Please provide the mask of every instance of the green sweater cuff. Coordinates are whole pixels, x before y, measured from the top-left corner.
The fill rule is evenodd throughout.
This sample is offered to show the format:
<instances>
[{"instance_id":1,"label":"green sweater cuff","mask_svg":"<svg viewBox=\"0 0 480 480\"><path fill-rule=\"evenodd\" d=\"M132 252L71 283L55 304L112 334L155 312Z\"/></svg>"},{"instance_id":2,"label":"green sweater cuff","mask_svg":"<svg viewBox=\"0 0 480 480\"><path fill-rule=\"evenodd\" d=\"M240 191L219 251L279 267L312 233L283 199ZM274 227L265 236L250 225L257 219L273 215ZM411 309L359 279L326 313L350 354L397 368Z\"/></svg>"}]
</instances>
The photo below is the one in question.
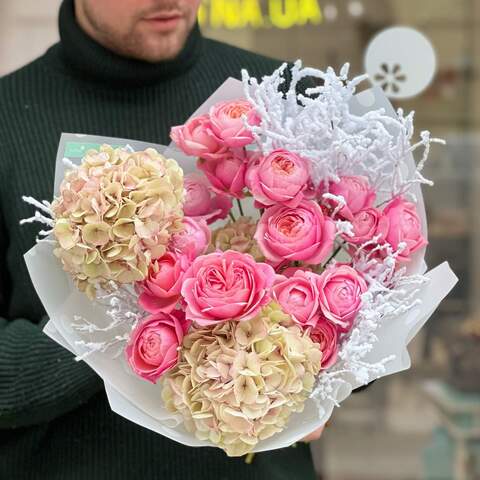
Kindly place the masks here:
<instances>
[{"instance_id":1,"label":"green sweater cuff","mask_svg":"<svg viewBox=\"0 0 480 480\"><path fill-rule=\"evenodd\" d=\"M76 362L72 354L45 335L41 330L48 319L43 319L38 326L24 319L7 320L0 317L0 428L10 428L23 427L49 421L60 416L84 403L93 395L103 389L103 382L85 362Z\"/></svg>"}]
</instances>

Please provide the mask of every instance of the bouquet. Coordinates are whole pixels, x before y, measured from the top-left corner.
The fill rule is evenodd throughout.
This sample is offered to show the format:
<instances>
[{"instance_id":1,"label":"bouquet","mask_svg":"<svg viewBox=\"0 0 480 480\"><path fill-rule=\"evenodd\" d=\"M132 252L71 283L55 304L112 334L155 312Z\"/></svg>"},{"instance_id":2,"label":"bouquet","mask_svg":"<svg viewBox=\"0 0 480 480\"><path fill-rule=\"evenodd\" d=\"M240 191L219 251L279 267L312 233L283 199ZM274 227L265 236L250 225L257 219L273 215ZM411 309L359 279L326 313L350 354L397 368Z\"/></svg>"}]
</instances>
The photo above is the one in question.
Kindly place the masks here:
<instances>
[{"instance_id":1,"label":"bouquet","mask_svg":"<svg viewBox=\"0 0 480 480\"><path fill-rule=\"evenodd\" d=\"M229 79L185 124L171 128L172 145L167 147L129 140L63 134L60 144L53 203L24 198L38 209L30 220L46 224L35 247L25 255L32 280L50 318L44 332L85 361L103 378L112 409L130 420L190 446L214 445L233 456L291 445L327 421L333 410L356 388L382 376L410 367L407 345L457 280L446 263L427 273L424 256L428 241L421 185L432 183L421 174L432 143L441 143L424 131L413 145L413 114L395 113L378 88L354 94L364 76L348 79L348 65L339 73L303 68L299 61L291 67L285 65L259 82L243 71L243 82ZM415 162L413 152L424 149Z\"/></svg>"}]
</instances>

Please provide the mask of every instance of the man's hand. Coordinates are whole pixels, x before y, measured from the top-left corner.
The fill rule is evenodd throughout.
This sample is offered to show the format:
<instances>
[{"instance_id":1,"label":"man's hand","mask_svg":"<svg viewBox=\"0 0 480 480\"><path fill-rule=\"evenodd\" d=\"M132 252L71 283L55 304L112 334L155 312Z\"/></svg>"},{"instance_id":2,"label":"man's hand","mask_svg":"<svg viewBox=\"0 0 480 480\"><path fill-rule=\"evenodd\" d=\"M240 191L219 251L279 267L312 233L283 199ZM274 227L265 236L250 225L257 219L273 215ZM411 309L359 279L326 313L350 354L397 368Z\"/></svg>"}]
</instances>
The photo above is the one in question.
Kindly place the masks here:
<instances>
[{"instance_id":1,"label":"man's hand","mask_svg":"<svg viewBox=\"0 0 480 480\"><path fill-rule=\"evenodd\" d=\"M321 436L324 430L326 425L324 425L322 426L305 437L304 437L301 441L308 443L319 439Z\"/></svg>"}]
</instances>

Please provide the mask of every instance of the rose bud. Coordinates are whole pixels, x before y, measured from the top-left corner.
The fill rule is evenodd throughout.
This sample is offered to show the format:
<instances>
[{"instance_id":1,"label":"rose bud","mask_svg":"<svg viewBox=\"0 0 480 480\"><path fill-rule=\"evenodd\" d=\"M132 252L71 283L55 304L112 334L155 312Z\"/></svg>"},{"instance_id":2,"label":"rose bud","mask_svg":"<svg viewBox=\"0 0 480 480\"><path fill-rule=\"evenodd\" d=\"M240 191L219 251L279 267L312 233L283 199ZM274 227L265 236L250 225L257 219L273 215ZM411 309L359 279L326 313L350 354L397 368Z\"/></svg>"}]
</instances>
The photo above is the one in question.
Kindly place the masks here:
<instances>
[{"instance_id":1,"label":"rose bud","mask_svg":"<svg viewBox=\"0 0 480 480\"><path fill-rule=\"evenodd\" d=\"M189 322L185 320L184 312L177 310L170 314L160 313L149 316L137 325L131 334L130 339L125 351L127 360L133 371L142 378L151 382L155 383L162 374L177 364L179 355L179 347L182 343L183 338L189 327Z\"/></svg>"},{"instance_id":2,"label":"rose bud","mask_svg":"<svg viewBox=\"0 0 480 480\"><path fill-rule=\"evenodd\" d=\"M363 176L342 176L339 182L330 182L328 188L328 192L336 196L342 196L347 204L339 210L338 215L347 220L352 221L355 214L364 209L371 207L375 201L376 195L375 191L370 186L367 178ZM337 203L331 200L325 202L333 208L337 207ZM323 193L321 190L320 195Z\"/></svg>"},{"instance_id":3,"label":"rose bud","mask_svg":"<svg viewBox=\"0 0 480 480\"><path fill-rule=\"evenodd\" d=\"M192 217L185 216L182 221L184 228L182 232L175 234L172 238L172 242L170 246L171 250L176 253L182 255L186 255L191 260L205 253L211 240L211 232L204 219L199 219L197 220Z\"/></svg>"},{"instance_id":4,"label":"rose bud","mask_svg":"<svg viewBox=\"0 0 480 480\"><path fill-rule=\"evenodd\" d=\"M192 217L198 220L204 219L209 224L219 219L223 219L227 217L232 205L231 199L227 196L214 192L207 179L202 175L196 173L192 173L185 176L184 182L185 196L183 208L185 216Z\"/></svg>"},{"instance_id":5,"label":"rose bud","mask_svg":"<svg viewBox=\"0 0 480 480\"><path fill-rule=\"evenodd\" d=\"M386 235L386 242L391 245L394 250L398 249L400 243L404 243L405 247L398 256L398 261L409 261L412 254L428 244L422 233L422 226L416 208L415 204L405 201L403 198L399 197L390 202L385 208L383 213L389 222L388 231Z\"/></svg>"},{"instance_id":6,"label":"rose bud","mask_svg":"<svg viewBox=\"0 0 480 480\"><path fill-rule=\"evenodd\" d=\"M352 229L353 237L343 233L342 238L349 243L359 245L371 240L375 237L379 237L379 241L380 243L384 242L388 231L389 222L386 216L379 210L372 207L360 211L353 215L352 223Z\"/></svg>"},{"instance_id":7,"label":"rose bud","mask_svg":"<svg viewBox=\"0 0 480 480\"><path fill-rule=\"evenodd\" d=\"M245 125L243 116L247 116L247 122L251 125L258 125L260 120L256 115L251 104L245 100L235 100L233 101L221 102L211 107L209 113L212 131L224 146L231 148L243 147L253 142L253 135Z\"/></svg>"},{"instance_id":8,"label":"rose bud","mask_svg":"<svg viewBox=\"0 0 480 480\"><path fill-rule=\"evenodd\" d=\"M353 268L347 265L333 265L325 270L320 276L321 277L318 286L320 292L319 303L320 310L327 319L338 326L339 331L343 332L347 332L351 329L353 321L361 307L361 295L367 291L367 284L361 275Z\"/></svg>"},{"instance_id":9,"label":"rose bud","mask_svg":"<svg viewBox=\"0 0 480 480\"><path fill-rule=\"evenodd\" d=\"M222 157L226 154L227 150L221 143L216 136L212 133L210 121L208 115L201 115L201 116L193 118L180 126L176 126L171 129L170 136L174 143L187 155L195 156L203 158L218 159Z\"/></svg>"},{"instance_id":10,"label":"rose bud","mask_svg":"<svg viewBox=\"0 0 480 480\"><path fill-rule=\"evenodd\" d=\"M184 272L188 269L190 263L186 256L178 255L167 251L164 256L152 262L149 268L147 277L144 281L137 283L141 293L138 300L139 305L146 311L155 314L161 312L169 313L173 310L180 299L180 294Z\"/></svg>"},{"instance_id":11,"label":"rose bud","mask_svg":"<svg viewBox=\"0 0 480 480\"><path fill-rule=\"evenodd\" d=\"M277 301L284 311L290 315L295 322L304 328L315 326L320 317L319 309L319 292L317 284L320 276L312 272L297 270L292 276L288 277L278 275L272 289L272 298Z\"/></svg>"},{"instance_id":12,"label":"rose bud","mask_svg":"<svg viewBox=\"0 0 480 480\"><path fill-rule=\"evenodd\" d=\"M323 369L327 369L333 365L336 361L338 352L338 333L335 325L322 317L316 324L310 333L310 337L312 340L320 345L320 349L322 353L321 368Z\"/></svg>"},{"instance_id":13,"label":"rose bud","mask_svg":"<svg viewBox=\"0 0 480 480\"><path fill-rule=\"evenodd\" d=\"M291 208L280 204L267 208L259 221L255 238L266 258L275 263L279 263L285 260L291 261L296 260L311 264L318 264L325 260L332 249L335 235L335 225L332 219L324 215L319 205L315 201L303 200L297 207Z\"/></svg>"},{"instance_id":14,"label":"rose bud","mask_svg":"<svg viewBox=\"0 0 480 480\"><path fill-rule=\"evenodd\" d=\"M230 195L236 198L244 198L243 190L245 186L246 158L242 154L235 155L232 153L228 153L220 161L200 159L197 163L198 167L205 175L208 179L214 191L223 194Z\"/></svg>"},{"instance_id":15,"label":"rose bud","mask_svg":"<svg viewBox=\"0 0 480 480\"><path fill-rule=\"evenodd\" d=\"M280 203L290 207L296 207L304 197L303 191L307 188L309 177L309 168L306 160L291 152L282 149L278 149L263 157L257 155L253 157L248 167L246 175L246 183L255 200L264 206L269 206Z\"/></svg>"}]
</instances>

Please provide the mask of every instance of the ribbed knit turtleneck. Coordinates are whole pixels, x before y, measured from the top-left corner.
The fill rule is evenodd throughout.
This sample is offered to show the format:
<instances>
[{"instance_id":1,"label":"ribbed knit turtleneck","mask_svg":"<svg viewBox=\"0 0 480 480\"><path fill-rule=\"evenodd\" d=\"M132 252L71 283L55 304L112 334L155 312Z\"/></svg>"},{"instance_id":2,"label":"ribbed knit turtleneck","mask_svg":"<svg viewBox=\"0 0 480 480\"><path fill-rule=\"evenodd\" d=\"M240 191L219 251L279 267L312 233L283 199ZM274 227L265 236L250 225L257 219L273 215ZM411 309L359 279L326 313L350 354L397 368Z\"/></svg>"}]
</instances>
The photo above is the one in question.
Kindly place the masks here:
<instances>
[{"instance_id":1,"label":"ribbed knit turtleneck","mask_svg":"<svg viewBox=\"0 0 480 480\"><path fill-rule=\"evenodd\" d=\"M183 74L200 58L203 41L197 24L192 30L182 50L175 59L153 63L122 57L102 46L87 35L76 21L73 0L65 0L60 9L59 17L60 49L56 51L49 57L52 62L60 59L60 65L85 78L117 86L148 85ZM56 54L60 58L55 58Z\"/></svg>"},{"instance_id":2,"label":"ribbed knit turtleneck","mask_svg":"<svg viewBox=\"0 0 480 480\"><path fill-rule=\"evenodd\" d=\"M101 381L85 363L74 361L72 355L41 332L45 312L31 284L23 259L23 253L33 246L38 228L34 225L19 226L19 220L32 216L32 211L20 198L26 194L41 199L52 199L56 150L61 132L87 133L167 143L170 126L183 122L229 76L239 77L241 68L246 68L252 75L259 76L270 73L280 63L218 42L201 38L198 28L192 32L185 47L175 60L153 64L119 57L96 43L81 30L75 19L72 0L65 0L60 15L61 42L51 47L46 54L17 72L0 79L0 478L51 480L151 480L284 479L314 479L314 474L309 450L305 445L257 455L252 465L246 465L243 459L230 459L219 449L185 447L123 419L110 410Z\"/></svg>"}]
</instances>

